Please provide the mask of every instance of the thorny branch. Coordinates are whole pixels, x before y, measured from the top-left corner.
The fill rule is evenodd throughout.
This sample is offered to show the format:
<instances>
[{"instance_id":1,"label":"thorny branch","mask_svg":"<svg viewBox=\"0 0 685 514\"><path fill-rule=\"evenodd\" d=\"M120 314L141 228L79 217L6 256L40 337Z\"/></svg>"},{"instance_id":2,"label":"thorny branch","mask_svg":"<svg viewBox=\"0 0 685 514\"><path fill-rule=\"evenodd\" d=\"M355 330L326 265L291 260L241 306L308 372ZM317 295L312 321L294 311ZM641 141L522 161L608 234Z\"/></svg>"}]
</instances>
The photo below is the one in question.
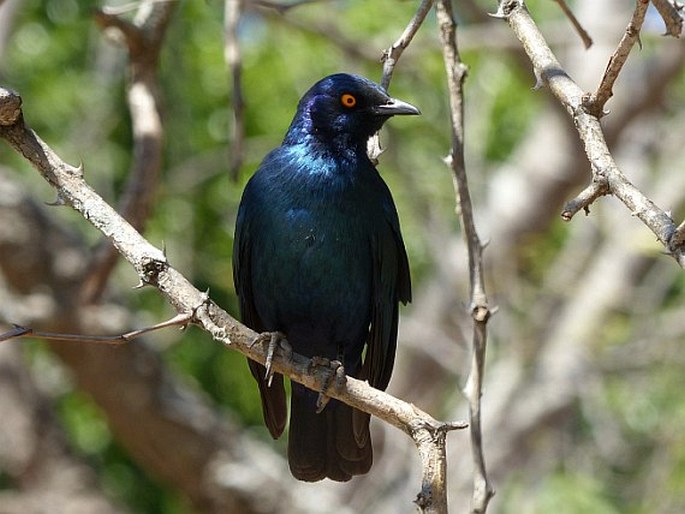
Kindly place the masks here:
<instances>
[{"instance_id":1,"label":"thorny branch","mask_svg":"<svg viewBox=\"0 0 685 514\"><path fill-rule=\"evenodd\" d=\"M683 27L683 6L675 4L668 0L651 0L657 10L664 21L666 28L666 35L667 35L679 38L682 33Z\"/></svg>"},{"instance_id":2,"label":"thorny branch","mask_svg":"<svg viewBox=\"0 0 685 514\"><path fill-rule=\"evenodd\" d=\"M593 43L592 39L585 29L582 26L569 7L565 0L555 0L559 5L562 11L567 17L571 23L581 39L586 49L590 48Z\"/></svg>"},{"instance_id":3,"label":"thorny branch","mask_svg":"<svg viewBox=\"0 0 685 514\"><path fill-rule=\"evenodd\" d=\"M143 283L155 286L177 311L180 316L186 316L224 345L239 351L254 361L266 363L267 345L253 344L259 335L238 322L195 287L182 275L168 263L163 253L148 242L84 181L81 169L67 164L24 123L22 112L17 107L22 101L14 92L0 88L0 111L3 123L0 127L0 136L29 161L56 190L59 198L78 212L109 239L118 251L135 269ZM379 418L407 433L415 442L424 463L438 462L445 451L445 432L467 427L463 422L441 422L412 405L371 387L363 381L348 377L344 384L325 390L326 394ZM312 366L312 360L294 353L289 359L278 353L271 364L274 370L314 390L323 390L329 382L328 369L324 366ZM447 512L433 506L434 492L424 482L420 495L428 504L425 512L440 514ZM20 336L23 329L17 328L15 336Z\"/></svg>"},{"instance_id":4,"label":"thorny branch","mask_svg":"<svg viewBox=\"0 0 685 514\"><path fill-rule=\"evenodd\" d=\"M605 113L604 108L605 104L613 94L613 86L625 63L635 42L639 41L639 35L645 16L649 4L649 0L637 0L635 10L622 38L619 43L618 46L610 58L600 83L596 91L585 100L584 107L589 113L600 119Z\"/></svg>"},{"instance_id":5,"label":"thorny branch","mask_svg":"<svg viewBox=\"0 0 685 514\"><path fill-rule=\"evenodd\" d=\"M562 68L531 16L522 0L500 0L498 10L495 16L506 19L532 63L536 77L540 83L546 85L572 118L591 166L593 176L591 185L564 207L561 215L564 220L568 221L581 209L587 210L593 201L602 195L610 193L616 197L639 219L653 232L680 266L685 268L685 247L680 238L674 237L676 233L676 225L669 215L657 206L628 180L616 164L608 148L602 127L597 116L588 112L584 106L584 100L587 96Z\"/></svg>"},{"instance_id":6,"label":"thorny branch","mask_svg":"<svg viewBox=\"0 0 685 514\"><path fill-rule=\"evenodd\" d=\"M384 50L381 59L383 63L382 77L380 84L383 89L387 91L389 87L397 62L405 50L411 42L421 26L426 16L433 6L433 0L422 0L416 12L401 35L388 49ZM368 146L368 153L371 160L375 163L383 150L380 145L379 135L375 134L369 141Z\"/></svg>"},{"instance_id":7,"label":"thorny branch","mask_svg":"<svg viewBox=\"0 0 685 514\"><path fill-rule=\"evenodd\" d=\"M487 341L487 323L491 314L485 290L482 257L483 247L476 230L465 165L464 151L463 84L468 70L462 62L458 51L456 35L456 25L450 0L438 0L436 8L447 78L451 111L452 148L447 161L452 170L458 208L468 251L468 258L470 277L470 307L473 320L472 355L471 367L464 392L469 404L469 418L472 455L474 467L471 512L475 514L482 514L486 512L489 501L494 494L494 490L488 479L483 451L481 421L481 401L485 356Z\"/></svg>"},{"instance_id":8,"label":"thorny branch","mask_svg":"<svg viewBox=\"0 0 685 514\"><path fill-rule=\"evenodd\" d=\"M124 20L121 16L106 8L95 12L95 19L102 29L116 29L128 49L129 55L129 84L127 88L127 100L131 117L133 136L133 159L118 211L138 230L142 232L150 212L162 166L163 132L159 105L161 101L158 84L157 65L164 36L177 2L158 2L147 0L140 3L138 10L132 22ZM108 241L104 240L96 250L87 271L81 294L86 302L96 301L103 292L117 259L117 253Z\"/></svg>"},{"instance_id":9,"label":"thorny branch","mask_svg":"<svg viewBox=\"0 0 685 514\"><path fill-rule=\"evenodd\" d=\"M92 336L77 334L68 334L38 331L33 329L16 325L10 331L0 334L0 342L2 342L23 337L29 337L54 341L89 343L113 345L119 345L126 344L139 337L154 331L173 326L181 326L182 329L192 320L189 314L182 313L177 315L170 319L154 325L122 334L113 336Z\"/></svg>"},{"instance_id":10,"label":"thorny branch","mask_svg":"<svg viewBox=\"0 0 685 514\"><path fill-rule=\"evenodd\" d=\"M404 51L411 42L422 24L426 16L433 6L433 0L422 0L420 6L400 37L387 49L383 53L382 59L383 65L382 78L380 84L387 91L389 87L396 63Z\"/></svg>"}]
</instances>

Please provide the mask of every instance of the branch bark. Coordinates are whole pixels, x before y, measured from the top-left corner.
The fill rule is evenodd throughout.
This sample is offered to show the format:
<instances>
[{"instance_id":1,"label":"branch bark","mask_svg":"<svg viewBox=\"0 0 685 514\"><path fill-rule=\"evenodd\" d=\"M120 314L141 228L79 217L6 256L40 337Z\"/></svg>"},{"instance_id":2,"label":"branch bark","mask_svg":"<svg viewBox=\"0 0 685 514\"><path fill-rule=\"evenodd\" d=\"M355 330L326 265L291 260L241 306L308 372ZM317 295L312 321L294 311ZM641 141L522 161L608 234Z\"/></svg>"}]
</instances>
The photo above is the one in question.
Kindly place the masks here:
<instances>
[{"instance_id":1,"label":"branch bark","mask_svg":"<svg viewBox=\"0 0 685 514\"><path fill-rule=\"evenodd\" d=\"M604 115L604 107L606 103L613 94L613 86L621 71L626 61L635 42L639 41L639 35L645 16L649 4L649 0L637 0L635 10L622 38L621 39L615 51L610 58L605 71L596 92L585 99L584 106L588 113L600 118Z\"/></svg>"},{"instance_id":2,"label":"branch bark","mask_svg":"<svg viewBox=\"0 0 685 514\"><path fill-rule=\"evenodd\" d=\"M464 153L463 84L468 70L461 60L457 47L456 26L450 0L439 0L436 7L449 93L451 116L452 148L447 161L452 170L458 210L468 252L470 292L470 307L473 323L471 367L464 392L469 404L469 418L472 454L474 468L471 510L472 514L482 514L486 512L488 503L495 492L487 477L482 440L481 419L481 402L487 334L487 322L491 314L485 290L482 253L483 248L476 230L466 171Z\"/></svg>"},{"instance_id":3,"label":"branch bark","mask_svg":"<svg viewBox=\"0 0 685 514\"><path fill-rule=\"evenodd\" d=\"M159 2L152 0L144 0L140 5L132 23L105 9L95 11L95 19L103 30L112 29L116 30L129 52L129 84L127 88L127 100L131 117L133 137L133 159L119 209L120 214L139 231L143 231L150 212L162 166L163 130L159 106L161 101L157 73L157 65L164 36L178 2ZM108 241L104 240L96 250L87 270L81 293L86 302L96 301L102 294L117 260L117 253Z\"/></svg>"},{"instance_id":4,"label":"branch bark","mask_svg":"<svg viewBox=\"0 0 685 514\"><path fill-rule=\"evenodd\" d=\"M681 267L685 267L685 247L673 238L676 227L670 216L657 206L628 180L616 164L609 150L598 118L586 110L584 102L587 96L563 69L534 22L522 0L504 0L499 2L499 8L496 16L506 19L532 63L538 81L547 86L571 117L583 145L592 170L593 182L589 189L567 204L562 213L562 219L569 221L580 209L588 209L591 203L601 194L610 193L616 197L656 235L658 239Z\"/></svg>"}]
</instances>

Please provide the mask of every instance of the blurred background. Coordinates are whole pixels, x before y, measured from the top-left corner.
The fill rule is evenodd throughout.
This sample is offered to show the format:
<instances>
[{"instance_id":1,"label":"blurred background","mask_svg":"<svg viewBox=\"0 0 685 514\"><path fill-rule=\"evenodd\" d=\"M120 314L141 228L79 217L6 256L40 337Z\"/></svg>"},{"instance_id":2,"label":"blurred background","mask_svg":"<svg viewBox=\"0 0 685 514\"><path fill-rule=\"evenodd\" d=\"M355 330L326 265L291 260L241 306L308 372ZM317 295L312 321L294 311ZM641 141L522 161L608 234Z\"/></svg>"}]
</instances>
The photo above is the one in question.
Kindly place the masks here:
<instances>
[{"instance_id":1,"label":"blurred background","mask_svg":"<svg viewBox=\"0 0 685 514\"><path fill-rule=\"evenodd\" d=\"M496 1L455 1L460 52L470 71L466 84L466 161L479 234L486 241L488 294L497 314L490 321L483 410L485 457L497 493L488 510L493 514L558 513L685 513L685 282L683 273L644 226L612 197L603 198L567 224L560 220L561 207L590 180L589 167L570 119L544 88L536 91L532 67L505 23L486 15L496 10ZM374 421L375 462L370 474L346 483L298 484L287 471L284 440L272 441L262 423L257 391L243 358L194 328L161 330L123 348L19 339L0 345L0 513L409 513L420 486L420 468L411 439L393 428ZM238 33L243 67L244 139L242 162L232 174L228 163L236 161L232 79L224 58L224 4L217 0L186 0L176 3L160 54L158 88L164 134L162 170L144 235L158 247L164 246L170 263L232 314L238 315L230 268L233 227L241 189L264 155L280 143L301 94L322 76L344 70L380 80L380 54L400 35L419 4L415 0L317 1L286 9L268 1L244 0ZM461 392L471 351L466 254L457 221L451 176L443 161L450 147L447 93L435 17L432 12L397 67L389 92L422 108L421 118L391 120L383 131L379 170L394 193L410 258L415 291L413 303L402 311L399 355L389 392L444 420L465 419L467 412ZM101 2L69 0L6 0L0 3L0 83L22 94L25 120L67 163L83 163L87 182L113 205L119 204L133 158L131 118L126 102L128 53L94 23L93 11ZM37 173L5 144L0 144L0 332L17 323L41 330L113 335L161 321L175 314L153 288L133 289L138 280L131 266L120 260L96 302L78 295L102 236L71 209L46 206L55 193ZM615 87L603 125L616 162L637 186L678 221L685 215L685 44L664 36L664 22L650 9L641 37ZM569 4L595 43L587 51L555 1L531 0L527 5L566 70L585 91L593 91L630 18L634 2L577 0ZM451 512L466 512L470 498L471 462L468 432L450 433L448 473ZM131 20L139 5L115 1Z\"/></svg>"}]
</instances>

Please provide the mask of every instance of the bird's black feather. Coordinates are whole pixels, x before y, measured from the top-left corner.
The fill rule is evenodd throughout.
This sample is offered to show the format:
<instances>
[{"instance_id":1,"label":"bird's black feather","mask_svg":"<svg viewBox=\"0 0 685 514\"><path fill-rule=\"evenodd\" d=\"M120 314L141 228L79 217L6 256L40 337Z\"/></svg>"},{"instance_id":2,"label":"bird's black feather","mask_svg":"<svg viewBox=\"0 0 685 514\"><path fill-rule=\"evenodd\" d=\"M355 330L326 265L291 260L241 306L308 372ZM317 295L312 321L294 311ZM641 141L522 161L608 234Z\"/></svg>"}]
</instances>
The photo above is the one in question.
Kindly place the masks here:
<instances>
[{"instance_id":1,"label":"bird's black feather","mask_svg":"<svg viewBox=\"0 0 685 514\"><path fill-rule=\"evenodd\" d=\"M348 375L368 379L371 385L385 390L392 372L396 346L399 302L411 301L409 268L396 209L388 188L365 153L368 140L392 114L418 114L417 108L389 97L378 85L359 76L339 74L323 78L304 95L282 145L268 154L245 188L239 209L234 240L234 278L243 322L257 331L281 331L296 353L341 360ZM291 471L298 480L315 481L327 477L341 482L368 471L373 460L368 415L334 400L318 415L316 411L317 393L293 382L288 452ZM265 421L274 439L282 433L286 423L286 404L282 376L276 375L270 388L266 385L263 366L250 361L251 370L259 385ZM361 358L367 344L365 363Z\"/></svg>"}]
</instances>

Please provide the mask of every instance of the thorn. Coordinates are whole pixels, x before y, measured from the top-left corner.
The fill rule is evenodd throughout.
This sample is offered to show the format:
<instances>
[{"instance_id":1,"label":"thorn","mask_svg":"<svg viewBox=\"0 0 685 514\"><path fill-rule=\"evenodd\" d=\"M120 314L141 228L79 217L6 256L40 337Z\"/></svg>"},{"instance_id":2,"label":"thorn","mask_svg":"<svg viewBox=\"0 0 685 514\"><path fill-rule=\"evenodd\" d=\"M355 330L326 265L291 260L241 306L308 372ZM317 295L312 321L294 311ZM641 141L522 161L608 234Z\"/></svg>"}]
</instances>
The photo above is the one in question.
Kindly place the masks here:
<instances>
[{"instance_id":1,"label":"thorn","mask_svg":"<svg viewBox=\"0 0 685 514\"><path fill-rule=\"evenodd\" d=\"M148 284L143 281L143 280L139 278L139 282L131 288L134 289L141 289L148 285Z\"/></svg>"},{"instance_id":2,"label":"thorn","mask_svg":"<svg viewBox=\"0 0 685 514\"><path fill-rule=\"evenodd\" d=\"M536 68L533 69L536 82L532 88L535 92L543 88L544 86L545 85L540 73L539 72Z\"/></svg>"},{"instance_id":3,"label":"thorn","mask_svg":"<svg viewBox=\"0 0 685 514\"><path fill-rule=\"evenodd\" d=\"M44 202L46 206L51 206L49 207L58 206L62 206L66 205L66 201L65 201L63 196L58 192L56 197L54 201L52 202Z\"/></svg>"},{"instance_id":4,"label":"thorn","mask_svg":"<svg viewBox=\"0 0 685 514\"><path fill-rule=\"evenodd\" d=\"M205 306L208 306L211 300L209 294L209 288L205 291L200 293L200 300L198 304L194 307L191 310L189 318L189 321L196 322L198 321L197 314L200 309Z\"/></svg>"},{"instance_id":5,"label":"thorn","mask_svg":"<svg viewBox=\"0 0 685 514\"><path fill-rule=\"evenodd\" d=\"M71 174L79 177L83 177L84 173L84 165L82 159L77 166L75 166L67 165L68 170Z\"/></svg>"},{"instance_id":6,"label":"thorn","mask_svg":"<svg viewBox=\"0 0 685 514\"><path fill-rule=\"evenodd\" d=\"M496 13L488 13L488 16L499 19L508 19L516 7L519 7L519 2L499 2L498 8Z\"/></svg>"}]
</instances>

